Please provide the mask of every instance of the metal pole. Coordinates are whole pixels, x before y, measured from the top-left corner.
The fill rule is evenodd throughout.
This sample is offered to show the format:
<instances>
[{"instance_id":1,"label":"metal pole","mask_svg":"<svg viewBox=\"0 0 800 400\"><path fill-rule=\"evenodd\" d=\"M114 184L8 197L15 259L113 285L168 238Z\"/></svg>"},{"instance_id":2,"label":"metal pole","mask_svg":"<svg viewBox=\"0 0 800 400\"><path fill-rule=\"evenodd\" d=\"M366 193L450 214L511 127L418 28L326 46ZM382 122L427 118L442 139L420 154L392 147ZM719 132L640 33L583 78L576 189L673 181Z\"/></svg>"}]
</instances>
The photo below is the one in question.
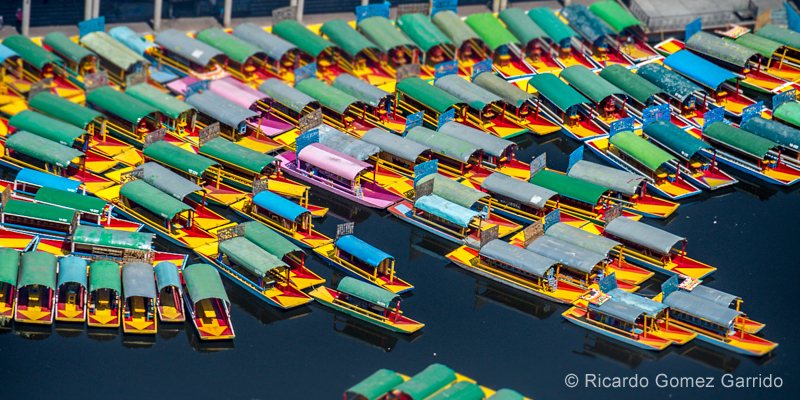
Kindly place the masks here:
<instances>
[{"instance_id":1,"label":"metal pole","mask_svg":"<svg viewBox=\"0 0 800 400\"><path fill-rule=\"evenodd\" d=\"M99 17L100 4L100 0L93 0L93 8L92 17L95 18Z\"/></svg>"},{"instance_id":2,"label":"metal pole","mask_svg":"<svg viewBox=\"0 0 800 400\"><path fill-rule=\"evenodd\" d=\"M160 31L161 27L163 0L155 0L154 3L153 29L156 31Z\"/></svg>"},{"instance_id":3,"label":"metal pole","mask_svg":"<svg viewBox=\"0 0 800 400\"><path fill-rule=\"evenodd\" d=\"M508 0L500 0L500 7L499 5L500 10L505 10L508 6Z\"/></svg>"},{"instance_id":4,"label":"metal pole","mask_svg":"<svg viewBox=\"0 0 800 400\"><path fill-rule=\"evenodd\" d=\"M93 1L91 0L85 0L84 4L84 20L86 20L91 19L92 15L92 7Z\"/></svg>"},{"instance_id":5,"label":"metal pole","mask_svg":"<svg viewBox=\"0 0 800 400\"><path fill-rule=\"evenodd\" d=\"M225 0L224 5L223 24L225 28L230 27L231 23L232 5L232 0Z\"/></svg>"},{"instance_id":6,"label":"metal pole","mask_svg":"<svg viewBox=\"0 0 800 400\"><path fill-rule=\"evenodd\" d=\"M304 7L305 0L297 0L297 21L302 23L303 19Z\"/></svg>"},{"instance_id":7,"label":"metal pole","mask_svg":"<svg viewBox=\"0 0 800 400\"><path fill-rule=\"evenodd\" d=\"M493 13L497 13L499 12L500 4L500 0L493 0L492 3L492 11Z\"/></svg>"},{"instance_id":8,"label":"metal pole","mask_svg":"<svg viewBox=\"0 0 800 400\"><path fill-rule=\"evenodd\" d=\"M369 5L369 0L361 0L361 4L362 6L366 6Z\"/></svg>"},{"instance_id":9,"label":"metal pole","mask_svg":"<svg viewBox=\"0 0 800 400\"><path fill-rule=\"evenodd\" d=\"M31 4L31 0L23 0L22 15L21 28L22 32L21 32L23 36L29 36L30 20Z\"/></svg>"}]
</instances>

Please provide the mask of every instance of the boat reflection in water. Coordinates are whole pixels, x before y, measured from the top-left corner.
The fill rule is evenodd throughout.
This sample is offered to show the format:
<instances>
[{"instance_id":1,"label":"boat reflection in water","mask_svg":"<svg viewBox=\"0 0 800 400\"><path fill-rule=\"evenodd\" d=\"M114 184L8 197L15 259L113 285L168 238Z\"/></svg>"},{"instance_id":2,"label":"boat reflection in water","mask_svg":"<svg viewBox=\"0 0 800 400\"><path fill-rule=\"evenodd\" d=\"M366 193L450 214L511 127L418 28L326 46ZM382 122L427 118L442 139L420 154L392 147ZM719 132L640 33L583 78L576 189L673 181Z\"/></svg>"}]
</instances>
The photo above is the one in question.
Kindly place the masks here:
<instances>
[{"instance_id":1,"label":"boat reflection in water","mask_svg":"<svg viewBox=\"0 0 800 400\"><path fill-rule=\"evenodd\" d=\"M582 351L575 351L576 354L584 355L588 357L605 359L615 362L630 369L636 369L644 362L652 362L664 358L668 351L657 352L642 350L590 333L585 333L583 347Z\"/></svg>"},{"instance_id":2,"label":"boat reflection in water","mask_svg":"<svg viewBox=\"0 0 800 400\"><path fill-rule=\"evenodd\" d=\"M739 368L744 360L748 361L759 367L761 367L771 362L775 356L774 352L762 357L747 357L719 349L710 344L699 341L695 341L679 349L674 349L682 356L697 362L703 365L720 371L726 373L733 373Z\"/></svg>"},{"instance_id":3,"label":"boat reflection in water","mask_svg":"<svg viewBox=\"0 0 800 400\"><path fill-rule=\"evenodd\" d=\"M399 339L393 335L381 330L372 328L372 327L359 321L350 319L339 315L334 314L333 321L333 330L344 335L375 348L382 350L387 353L392 351L396 345Z\"/></svg>"},{"instance_id":4,"label":"boat reflection in water","mask_svg":"<svg viewBox=\"0 0 800 400\"><path fill-rule=\"evenodd\" d=\"M14 331L15 335L25 339L32 340L43 340L48 339L51 335L53 331L52 325L40 325L18 324L14 324Z\"/></svg>"},{"instance_id":5,"label":"boat reflection in water","mask_svg":"<svg viewBox=\"0 0 800 400\"><path fill-rule=\"evenodd\" d=\"M252 301L252 296L236 285L227 280L223 280L223 284L230 300L234 308L243 310L263 325L268 325L277 322L291 319L300 318L307 315L311 312L311 308L307 305L286 310L280 310L270 306L265 303Z\"/></svg>"},{"instance_id":6,"label":"boat reflection in water","mask_svg":"<svg viewBox=\"0 0 800 400\"><path fill-rule=\"evenodd\" d=\"M563 312L564 308L554 303L535 296L530 295L517 291L497 286L483 279L476 277L475 296L474 306L476 310L484 306L485 303L493 303L520 313L541 320L547 319L557 312ZM456 269L461 273L467 274L473 276L474 275L460 269Z\"/></svg>"},{"instance_id":7,"label":"boat reflection in water","mask_svg":"<svg viewBox=\"0 0 800 400\"><path fill-rule=\"evenodd\" d=\"M192 347L194 351L202 353L209 353L229 350L235 347L235 340L200 340L199 336L196 329L187 329L187 338L191 347Z\"/></svg>"}]
</instances>

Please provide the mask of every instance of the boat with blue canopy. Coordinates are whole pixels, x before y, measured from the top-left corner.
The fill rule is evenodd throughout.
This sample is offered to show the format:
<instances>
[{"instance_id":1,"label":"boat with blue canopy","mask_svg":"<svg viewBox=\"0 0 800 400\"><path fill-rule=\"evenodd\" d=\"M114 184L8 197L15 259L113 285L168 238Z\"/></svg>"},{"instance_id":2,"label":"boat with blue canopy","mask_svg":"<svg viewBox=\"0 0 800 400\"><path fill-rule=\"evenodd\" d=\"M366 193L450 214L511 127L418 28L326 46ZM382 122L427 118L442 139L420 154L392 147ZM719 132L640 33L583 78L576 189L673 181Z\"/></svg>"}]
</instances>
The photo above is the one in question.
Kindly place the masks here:
<instances>
[{"instance_id":1,"label":"boat with blue canopy","mask_svg":"<svg viewBox=\"0 0 800 400\"><path fill-rule=\"evenodd\" d=\"M170 322L181 323L185 321L185 317L183 305L183 298L181 278L181 273L178 267L173 262L165 261L155 264L154 268L156 284L158 292L157 303L158 316L161 322Z\"/></svg>"},{"instance_id":2,"label":"boat with blue canopy","mask_svg":"<svg viewBox=\"0 0 800 400\"><path fill-rule=\"evenodd\" d=\"M86 260L77 256L69 255L59 259L58 264L58 276L56 292L56 313L55 317L56 321L71 322L79 322L83 323L86 319L86 312L88 285L88 264Z\"/></svg>"}]
</instances>

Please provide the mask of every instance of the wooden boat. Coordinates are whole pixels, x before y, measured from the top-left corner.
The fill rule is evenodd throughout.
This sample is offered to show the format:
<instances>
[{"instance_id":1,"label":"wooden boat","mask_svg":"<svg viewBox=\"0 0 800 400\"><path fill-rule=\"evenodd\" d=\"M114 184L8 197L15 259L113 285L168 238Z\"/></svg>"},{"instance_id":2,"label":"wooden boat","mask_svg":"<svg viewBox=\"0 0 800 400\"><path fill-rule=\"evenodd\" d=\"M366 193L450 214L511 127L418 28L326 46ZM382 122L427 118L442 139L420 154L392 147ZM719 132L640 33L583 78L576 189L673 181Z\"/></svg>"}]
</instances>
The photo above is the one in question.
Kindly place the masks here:
<instances>
[{"instance_id":1,"label":"wooden boat","mask_svg":"<svg viewBox=\"0 0 800 400\"><path fill-rule=\"evenodd\" d=\"M506 26L491 13L476 13L468 16L465 21L485 43L488 49L487 58L491 58L495 69L506 79L532 75L536 72L532 66L527 63L525 54L519 46L523 45L506 27Z\"/></svg>"},{"instance_id":2,"label":"wooden boat","mask_svg":"<svg viewBox=\"0 0 800 400\"><path fill-rule=\"evenodd\" d=\"M235 334L230 316L230 303L218 273L211 266L204 264L193 264L186 267L183 272L186 288L184 292L186 307L199 336L201 340L229 340L234 338Z\"/></svg>"},{"instance_id":3,"label":"wooden boat","mask_svg":"<svg viewBox=\"0 0 800 400\"><path fill-rule=\"evenodd\" d=\"M216 268L234 283L268 304L281 309L290 309L308 304L313 300L294 284L292 276L320 281L319 277L303 267L296 259L283 260L285 254L281 254L281 245L286 246L284 242L277 242L278 236L255 221L248 224L235 226L219 231L219 242L208 244L194 250L204 260Z\"/></svg>"},{"instance_id":4,"label":"wooden boat","mask_svg":"<svg viewBox=\"0 0 800 400\"><path fill-rule=\"evenodd\" d=\"M102 29L86 33L80 37L79 41L81 45L97 55L100 65L100 74L105 74L107 80L124 89L129 83L146 81L148 75L147 60L140 54L133 51L107 33Z\"/></svg>"},{"instance_id":5,"label":"wooden boat","mask_svg":"<svg viewBox=\"0 0 800 400\"><path fill-rule=\"evenodd\" d=\"M630 117L627 94L586 67L579 65L566 68L560 72L559 77L567 82L579 92L587 98L592 101L594 110L588 112L595 112L595 120L607 129L611 127L611 123ZM638 121L634 121L634 127L638 125Z\"/></svg>"},{"instance_id":6,"label":"wooden boat","mask_svg":"<svg viewBox=\"0 0 800 400\"><path fill-rule=\"evenodd\" d=\"M394 79L395 69L390 70L389 59L379 46L368 39L345 20L341 19L336 19L323 23L318 30L321 36L337 45L340 51L337 64L344 73L355 75L373 85L379 86L390 85ZM333 78L341 75L326 74L326 78ZM398 19L397 26L403 28Z\"/></svg>"},{"instance_id":7,"label":"wooden boat","mask_svg":"<svg viewBox=\"0 0 800 400\"><path fill-rule=\"evenodd\" d=\"M682 175L695 185L704 189L715 190L735 184L737 180L720 169L713 154L714 150L711 145L667 121L656 121L646 125L643 129L643 135L651 142L666 150L675 156L688 173Z\"/></svg>"},{"instance_id":8,"label":"wooden boat","mask_svg":"<svg viewBox=\"0 0 800 400\"><path fill-rule=\"evenodd\" d=\"M619 217L606 222L602 232L603 236L617 240L625 246L620 250L630 262L658 272L669 275L679 274L700 280L717 270L713 267L688 257L686 251L686 239L654 227L623 217ZM680 242L681 250L674 249Z\"/></svg>"},{"instance_id":9,"label":"wooden boat","mask_svg":"<svg viewBox=\"0 0 800 400\"><path fill-rule=\"evenodd\" d=\"M122 320L123 332L127 334L157 334L157 293L154 278L154 273L152 265L141 262L128 262L122 266L123 305L122 310Z\"/></svg>"},{"instance_id":10,"label":"wooden boat","mask_svg":"<svg viewBox=\"0 0 800 400\"><path fill-rule=\"evenodd\" d=\"M288 19L278 22L272 26L272 33L296 46L300 51L298 65L303 66L307 65L311 63L315 63L317 73L323 77L328 76L337 76L345 70L341 63L341 49L329 41L316 34L300 23L292 19Z\"/></svg>"},{"instance_id":11,"label":"wooden boat","mask_svg":"<svg viewBox=\"0 0 800 400\"><path fill-rule=\"evenodd\" d=\"M793 81L796 79L789 79L782 74L788 74L791 69L783 71L784 64L788 62L790 67L794 67L796 63L800 62L800 50L798 50L799 45L796 41L796 37L793 32L787 28L772 24L766 24L755 31L755 35L760 37L778 43L784 47L777 50L783 50L780 56L780 61L778 65L782 72L772 71L771 74ZM773 63L779 61L774 58Z\"/></svg>"},{"instance_id":12,"label":"wooden boat","mask_svg":"<svg viewBox=\"0 0 800 400\"><path fill-rule=\"evenodd\" d=\"M304 247L313 248L330 243L330 238L313 229L312 214L310 210L292 202L267 190L254 190L253 194L242 200L229 206L233 211L242 216L259 222L271 228L290 240Z\"/></svg>"},{"instance_id":13,"label":"wooden boat","mask_svg":"<svg viewBox=\"0 0 800 400\"><path fill-rule=\"evenodd\" d=\"M742 330L746 333L755 334L761 331L766 325L749 318L742 308L743 301L741 297L718 290L701 284L700 280L689 278L681 279L680 275L670 278L670 284L665 286L677 285L677 290L690 293L692 295L713 302L714 304L732 309L740 313L734 322L734 326L738 329Z\"/></svg>"},{"instance_id":14,"label":"wooden boat","mask_svg":"<svg viewBox=\"0 0 800 400\"><path fill-rule=\"evenodd\" d=\"M104 86L91 91L87 96L87 103L106 116L106 126L111 134L133 147L141 148L145 142L151 140L150 137L163 137L164 132L161 127L161 113L154 107L132 96L108 86Z\"/></svg>"},{"instance_id":15,"label":"wooden boat","mask_svg":"<svg viewBox=\"0 0 800 400\"><path fill-rule=\"evenodd\" d=\"M593 3L589 6L589 11L607 24L611 29L614 32L605 36L608 41L610 46L617 49L628 59L637 64L660 56L647 42L647 36L643 30L641 22L635 17L625 8L615 1L610 1L606 0Z\"/></svg>"},{"instance_id":16,"label":"wooden boat","mask_svg":"<svg viewBox=\"0 0 800 400\"><path fill-rule=\"evenodd\" d=\"M781 147L778 143L745 130L741 129L722 121L714 122L707 120L708 125L702 130L694 128L688 132L704 139L715 146L713 154L719 162L737 170L770 183L785 186L789 186L800 182L800 164L791 163L791 156L784 155ZM708 152L710 157L712 152Z\"/></svg>"},{"instance_id":17,"label":"wooden boat","mask_svg":"<svg viewBox=\"0 0 800 400\"><path fill-rule=\"evenodd\" d=\"M554 58L561 68L565 68L574 65L583 65L589 68L598 68L602 65L588 55L590 51L579 39L577 33L560 19L549 7L537 7L528 11L527 15L547 36L547 40ZM537 73L550 72L554 72L557 70L549 71L539 71L537 68Z\"/></svg>"},{"instance_id":18,"label":"wooden boat","mask_svg":"<svg viewBox=\"0 0 800 400\"><path fill-rule=\"evenodd\" d=\"M697 286L693 291L682 290L679 286L679 278L675 276L662 284L662 293L654 298L661 301L664 305L669 307L669 316L671 323L696 333L698 339L716 346L741 354L752 356L763 356L773 351L779 344L746 331L742 326L747 324L747 320L740 311L720 302L725 298L712 299L707 297L708 293L697 291ZM739 319L744 317L745 321Z\"/></svg>"},{"instance_id":19,"label":"wooden boat","mask_svg":"<svg viewBox=\"0 0 800 400\"><path fill-rule=\"evenodd\" d=\"M538 73L559 71L563 67L556 59L553 49L547 39L546 33L520 8L506 8L498 14L499 19L503 22L509 31L515 36L519 43L518 45L524 58L524 62L531 67Z\"/></svg>"},{"instance_id":20,"label":"wooden boat","mask_svg":"<svg viewBox=\"0 0 800 400\"><path fill-rule=\"evenodd\" d=\"M332 126L336 126L357 136L362 136L364 132L371 127L378 126L390 131L400 134L404 132L407 119L398 112L396 94L385 91L349 74L340 74L333 81L330 89L322 91L325 87L312 80L307 83L302 82L297 85L298 89L319 100L323 107L323 116ZM345 103L349 103L349 107L343 107ZM344 109L344 113L337 111Z\"/></svg>"},{"instance_id":21,"label":"wooden boat","mask_svg":"<svg viewBox=\"0 0 800 400\"><path fill-rule=\"evenodd\" d=\"M315 78L308 78L296 83L295 88L307 95L319 101L322 107L323 120L328 124L346 131L352 131L357 136L361 136L365 132L374 126L365 119L365 104L359 99L347 92L337 87L328 85L321 81ZM404 126L404 122L400 122L399 126Z\"/></svg>"},{"instance_id":22,"label":"wooden boat","mask_svg":"<svg viewBox=\"0 0 800 400\"><path fill-rule=\"evenodd\" d=\"M526 91L536 90L536 95L534 117L539 118L547 118L561 126L569 137L580 141L608 134L607 130L596 121L591 110L588 106L591 101L553 74L549 73L542 73L533 76L527 82Z\"/></svg>"},{"instance_id":23,"label":"wooden boat","mask_svg":"<svg viewBox=\"0 0 800 400\"><path fill-rule=\"evenodd\" d=\"M39 251L23 253L20 258L20 262L14 311L14 320L19 323L52 325L54 319L56 300L55 292L56 286L57 261L54 255Z\"/></svg>"},{"instance_id":24,"label":"wooden boat","mask_svg":"<svg viewBox=\"0 0 800 400\"><path fill-rule=\"evenodd\" d=\"M487 243L479 249L462 246L448 254L447 258L460 267L494 281L521 291L549 300L565 304L571 304L586 291L579 286L568 282L562 282L558 277L560 266L557 261L497 239Z\"/></svg>"},{"instance_id":25,"label":"wooden boat","mask_svg":"<svg viewBox=\"0 0 800 400\"><path fill-rule=\"evenodd\" d=\"M674 343L680 345L684 344L695 338L696 334L689 330L670 324L668 306L642 296L626 292L616 287L613 273L599 283L599 290L593 290L576 302L575 306L561 314L570 322L595 332L641 349L660 351Z\"/></svg>"},{"instance_id":26,"label":"wooden boat","mask_svg":"<svg viewBox=\"0 0 800 400\"><path fill-rule=\"evenodd\" d=\"M14 317L14 312L16 301L17 281L20 259L20 252L13 248L5 247L7 241L3 240L3 247L0 247L0 318L3 326Z\"/></svg>"},{"instance_id":27,"label":"wooden boat","mask_svg":"<svg viewBox=\"0 0 800 400\"><path fill-rule=\"evenodd\" d=\"M420 372L391 389L387 394L385 398L393 400L417 399L428 398L435 398L452 388L463 383L474 383L474 380L457 373L449 367L438 363L430 365ZM457 399L461 395L455 395ZM478 398L476 397L465 397L468 398Z\"/></svg>"},{"instance_id":28,"label":"wooden boat","mask_svg":"<svg viewBox=\"0 0 800 400\"><path fill-rule=\"evenodd\" d=\"M375 285L392 293L401 294L411 291L414 287L395 275L395 261L394 257L372 246L354 235L350 234L338 237L333 243L314 248L315 252L320 255L334 267L353 277Z\"/></svg>"},{"instance_id":29,"label":"wooden boat","mask_svg":"<svg viewBox=\"0 0 800 400\"><path fill-rule=\"evenodd\" d=\"M173 322L180 323L185 321L185 317L183 305L183 299L180 269L174 264L170 262L159 262L154 268L158 293L157 304L158 315L161 322Z\"/></svg>"},{"instance_id":30,"label":"wooden boat","mask_svg":"<svg viewBox=\"0 0 800 400\"><path fill-rule=\"evenodd\" d=\"M112 136L109 136L105 118L102 113L80 105L48 92L42 92L33 96L28 103L29 107L52 118L65 122L86 132L88 136L89 143L83 146L93 152L106 156L126 165L137 165L142 159L140 152L134 147ZM52 131L53 123L49 123L44 127L38 129ZM78 137L77 144L81 140L76 131L72 136Z\"/></svg>"},{"instance_id":31,"label":"wooden boat","mask_svg":"<svg viewBox=\"0 0 800 400\"><path fill-rule=\"evenodd\" d=\"M567 21L571 27L575 29L582 39L589 52L590 57L597 63L603 66L607 66L613 64L620 64L626 67L632 66L634 63L617 47L615 42L609 40L609 36L614 34L607 24L590 11L586 5L582 4L574 4L563 7L559 12L559 16Z\"/></svg>"},{"instance_id":32,"label":"wooden boat","mask_svg":"<svg viewBox=\"0 0 800 400\"><path fill-rule=\"evenodd\" d=\"M132 258L143 259L147 258L145 255L153 252L153 234L141 232L133 232L107 229L91 226L78 226L69 241L69 253L92 258L101 258L119 261Z\"/></svg>"},{"instance_id":33,"label":"wooden boat","mask_svg":"<svg viewBox=\"0 0 800 400\"><path fill-rule=\"evenodd\" d=\"M254 45L217 27L209 27L198 32L194 35L196 39L224 53L227 58L227 62L222 65L227 72L237 79L243 82L258 82L266 76L266 71L264 71L264 66L267 62L267 57L266 53Z\"/></svg>"},{"instance_id":34,"label":"wooden boat","mask_svg":"<svg viewBox=\"0 0 800 400\"><path fill-rule=\"evenodd\" d=\"M88 267L87 261L79 257L73 256L66 256L58 260L58 278L56 292L55 320L66 322L85 322L87 317Z\"/></svg>"},{"instance_id":35,"label":"wooden boat","mask_svg":"<svg viewBox=\"0 0 800 400\"><path fill-rule=\"evenodd\" d=\"M294 45L277 36L267 32L260 26L250 23L243 23L236 26L232 32L233 36L256 47L264 55L259 59L255 60L256 67L253 72L255 76L256 81L261 81L274 77L290 82L293 80L293 73L296 68L300 66L301 57L299 49Z\"/></svg>"},{"instance_id":36,"label":"wooden boat","mask_svg":"<svg viewBox=\"0 0 800 400\"><path fill-rule=\"evenodd\" d=\"M350 277L343 277L335 290L324 286L317 287L308 294L322 304L347 315L395 332L411 334L423 328L424 324L411 319L402 314L398 306L401 299L399 295Z\"/></svg>"},{"instance_id":37,"label":"wooden boat","mask_svg":"<svg viewBox=\"0 0 800 400\"><path fill-rule=\"evenodd\" d=\"M402 201L390 207L389 211L398 218L450 241L475 247L493 235L504 237L521 229L521 225L505 218L493 211L493 203L490 198L485 204L479 200L490 197L487 193L471 188L434 173L429 175L416 177L415 196L414 202Z\"/></svg>"},{"instance_id":38,"label":"wooden boat","mask_svg":"<svg viewBox=\"0 0 800 400\"><path fill-rule=\"evenodd\" d=\"M718 106L714 98L709 98L707 93L701 87L677 72L667 68L656 62L648 62L638 67L636 75L657 86L666 95L665 99L674 112L671 121L679 126L682 119L700 127L703 123L704 114L714 106Z\"/></svg>"},{"instance_id":39,"label":"wooden boat","mask_svg":"<svg viewBox=\"0 0 800 400\"><path fill-rule=\"evenodd\" d=\"M427 15L419 13L410 13L399 16L395 22L396 26L416 44L420 51L420 76L424 79L430 79L436 77L436 66L447 65L442 63L453 63L458 64L456 57L456 46L452 43L450 39ZM468 75L466 70L458 66L458 74L466 76Z\"/></svg>"},{"instance_id":40,"label":"wooden boat","mask_svg":"<svg viewBox=\"0 0 800 400\"><path fill-rule=\"evenodd\" d=\"M152 65L146 69L146 79L138 77L130 80L131 86L145 80L162 87L171 81L179 78L179 76L167 67L157 62L153 55L154 55L158 47L152 40L152 34L139 34L127 26L119 25L108 30L108 35L140 57L144 57ZM129 57L122 57L120 51L110 53L117 57L112 57L112 61L121 68L126 68L130 59Z\"/></svg>"},{"instance_id":41,"label":"wooden boat","mask_svg":"<svg viewBox=\"0 0 800 400\"><path fill-rule=\"evenodd\" d=\"M0 225L6 228L11 228L25 232L36 233L51 237L63 237L70 236L77 227L78 214L76 210L40 203L13 199L5 196L2 203L2 210L0 210Z\"/></svg>"},{"instance_id":42,"label":"wooden boat","mask_svg":"<svg viewBox=\"0 0 800 400\"><path fill-rule=\"evenodd\" d=\"M99 72L99 62L98 58L94 53L71 40L68 36L61 32L50 32L42 38L43 47L58 56L63 61L63 66L71 76L70 80L80 86L82 85L85 76Z\"/></svg>"},{"instance_id":43,"label":"wooden boat","mask_svg":"<svg viewBox=\"0 0 800 400\"><path fill-rule=\"evenodd\" d=\"M197 111L194 107L147 83L142 83L127 87L124 94L126 94L158 110L161 114L160 122L164 126L178 138L189 135L197 135L196 128Z\"/></svg>"},{"instance_id":44,"label":"wooden boat","mask_svg":"<svg viewBox=\"0 0 800 400\"><path fill-rule=\"evenodd\" d=\"M306 125L310 127L322 123L322 114L320 102L315 99L276 78L271 78L264 81L257 89L267 95L269 99L268 108L269 112L284 121L295 126ZM277 137L276 141L288 146L294 139L288 142L282 140L282 137Z\"/></svg>"},{"instance_id":45,"label":"wooden boat","mask_svg":"<svg viewBox=\"0 0 800 400\"><path fill-rule=\"evenodd\" d=\"M363 182L362 176L372 169L371 165L330 148L320 143L314 143L317 139L311 137L309 145L296 147L300 152L284 152L276 157L280 162L280 168L289 175L307 183L316 186L362 205L375 208L383 209L397 202L400 198L372 182Z\"/></svg>"},{"instance_id":46,"label":"wooden boat","mask_svg":"<svg viewBox=\"0 0 800 400\"><path fill-rule=\"evenodd\" d=\"M98 260L91 263L89 270L89 290L87 303L88 307L87 312L87 325L90 327L109 328L119 328L122 314L122 290L119 264L106 260Z\"/></svg>"},{"instance_id":47,"label":"wooden boat","mask_svg":"<svg viewBox=\"0 0 800 400\"><path fill-rule=\"evenodd\" d=\"M0 43L0 110L3 114L12 115L17 112L26 108L25 104L26 96L21 95L18 91L13 90L5 83L10 79L14 79L19 76L22 76L22 61L19 55L13 50ZM4 128L4 124L0 124L0 129Z\"/></svg>"},{"instance_id":48,"label":"wooden boat","mask_svg":"<svg viewBox=\"0 0 800 400\"><path fill-rule=\"evenodd\" d=\"M26 96L37 86L48 91L53 90L60 96L68 98L79 103L84 101L84 91L72 81L69 74L65 68L63 60L53 53L38 45L29 38L22 35L11 35L3 39L3 45L16 53L21 61L21 76L7 76L8 87L13 91L21 96Z\"/></svg>"},{"instance_id":49,"label":"wooden boat","mask_svg":"<svg viewBox=\"0 0 800 400\"><path fill-rule=\"evenodd\" d=\"M361 400L375 398L376 395L380 397L390 391L395 387L409 378L392 370L384 369L379 369L374 373L346 390L343 396L344 400Z\"/></svg>"},{"instance_id":50,"label":"wooden boat","mask_svg":"<svg viewBox=\"0 0 800 400\"><path fill-rule=\"evenodd\" d=\"M272 113L269 96L264 93L232 78L228 77L210 82L209 87L210 91L246 109L256 112L259 118L248 120L248 128L253 130L255 138L260 138L261 134L277 141L281 140L288 141L297 135L296 125L279 117ZM282 138L286 135L286 139Z\"/></svg>"},{"instance_id":51,"label":"wooden boat","mask_svg":"<svg viewBox=\"0 0 800 400\"><path fill-rule=\"evenodd\" d=\"M650 189L671 200L676 200L700 194L701 190L692 184L688 178L690 174L673 156L631 131L623 131L610 136L592 139L586 142L587 147L600 157L613 165L644 177Z\"/></svg>"},{"instance_id":52,"label":"wooden boat","mask_svg":"<svg viewBox=\"0 0 800 400\"><path fill-rule=\"evenodd\" d=\"M774 120L765 119L760 116L754 116L750 118L742 121L739 127L744 130L774 142L780 146L778 152L782 161L791 165L796 168L800 168L800 129L788 125ZM793 103L778 107L780 109Z\"/></svg>"},{"instance_id":53,"label":"wooden boat","mask_svg":"<svg viewBox=\"0 0 800 400\"><path fill-rule=\"evenodd\" d=\"M771 76L782 79L788 82L796 82L800 77L800 67L798 58L792 56L792 49L781 41L776 41L764 36L752 33L751 34L749 29L738 26L734 26L728 31L719 33L734 39L735 43L755 51L761 56L757 58L759 62L755 68Z\"/></svg>"},{"instance_id":54,"label":"wooden boat","mask_svg":"<svg viewBox=\"0 0 800 400\"><path fill-rule=\"evenodd\" d=\"M465 75L472 76L472 67L476 64L490 57L490 50L487 45L479 35L453 10L443 9L431 14L431 20L435 26L441 30L450 40L454 45L455 58L458 62L459 68L463 70Z\"/></svg>"},{"instance_id":55,"label":"wooden boat","mask_svg":"<svg viewBox=\"0 0 800 400\"><path fill-rule=\"evenodd\" d=\"M533 110L534 104L534 95L521 89L516 84L505 81L504 79L488 70L487 73L481 73L473 78L472 83L498 96L503 100L502 105L501 118L505 118L511 121L513 125L520 126L537 135L545 135L560 131L560 126L556 123Z\"/></svg>"},{"instance_id":56,"label":"wooden boat","mask_svg":"<svg viewBox=\"0 0 800 400\"><path fill-rule=\"evenodd\" d=\"M158 47L152 50L152 56L158 65L166 66L174 72L182 76L190 75L202 79L214 79L223 77L227 75L223 67L228 61L228 57L222 52L196 39L190 37L185 33L171 28L160 32L155 36L154 41Z\"/></svg>"},{"instance_id":57,"label":"wooden boat","mask_svg":"<svg viewBox=\"0 0 800 400\"><path fill-rule=\"evenodd\" d=\"M126 217L144 223L156 233L178 246L192 248L215 241L217 230L230 224L229 220L214 212L203 202L198 202L190 198L190 194L203 192L201 188L156 163L146 163L122 177L120 184L96 193L97 196L113 204L117 213Z\"/></svg>"},{"instance_id":58,"label":"wooden boat","mask_svg":"<svg viewBox=\"0 0 800 400\"><path fill-rule=\"evenodd\" d=\"M385 74L394 78L398 69L410 64L419 64L419 60L422 56L422 50L407 36L389 20L389 14L386 12L381 14L373 13L357 19L355 29L361 34L379 50L380 65ZM380 79L380 74L379 76L371 79L374 81Z\"/></svg>"}]
</instances>

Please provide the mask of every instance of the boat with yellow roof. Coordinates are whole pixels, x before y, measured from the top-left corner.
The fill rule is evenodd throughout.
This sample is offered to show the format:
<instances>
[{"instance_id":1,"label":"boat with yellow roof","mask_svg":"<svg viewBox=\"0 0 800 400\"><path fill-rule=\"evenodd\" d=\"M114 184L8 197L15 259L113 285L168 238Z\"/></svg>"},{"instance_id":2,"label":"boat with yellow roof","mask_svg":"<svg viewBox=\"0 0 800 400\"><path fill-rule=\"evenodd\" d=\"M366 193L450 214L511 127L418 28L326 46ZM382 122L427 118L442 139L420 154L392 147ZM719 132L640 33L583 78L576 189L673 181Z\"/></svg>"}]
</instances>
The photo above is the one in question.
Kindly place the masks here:
<instances>
[{"instance_id":1,"label":"boat with yellow roof","mask_svg":"<svg viewBox=\"0 0 800 400\"><path fill-rule=\"evenodd\" d=\"M229 340L235 338L235 334L230 315L230 308L231 304L218 273L210 266L206 264L193 264L186 267L183 272L185 287L184 294L188 312L196 329L200 339L204 341L217 340Z\"/></svg>"},{"instance_id":2,"label":"boat with yellow roof","mask_svg":"<svg viewBox=\"0 0 800 400\"><path fill-rule=\"evenodd\" d=\"M14 311L14 321L21 323L51 325L54 321L56 298L55 294L57 270L57 260L54 255L40 251L24 252L20 257L19 271Z\"/></svg>"}]
</instances>

